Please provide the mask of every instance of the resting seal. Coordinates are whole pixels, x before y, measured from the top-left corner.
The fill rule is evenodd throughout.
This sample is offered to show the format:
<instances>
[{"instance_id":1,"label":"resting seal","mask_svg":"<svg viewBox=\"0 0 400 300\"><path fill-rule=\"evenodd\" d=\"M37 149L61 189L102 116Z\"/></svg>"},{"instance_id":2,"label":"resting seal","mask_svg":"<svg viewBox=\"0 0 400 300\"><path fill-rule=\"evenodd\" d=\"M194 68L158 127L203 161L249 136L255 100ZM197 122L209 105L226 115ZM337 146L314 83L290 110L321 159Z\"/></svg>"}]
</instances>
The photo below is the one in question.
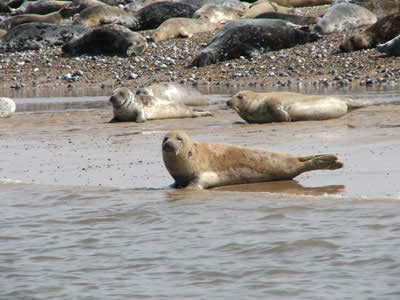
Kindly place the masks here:
<instances>
[{"instance_id":1,"label":"resting seal","mask_svg":"<svg viewBox=\"0 0 400 300\"><path fill-rule=\"evenodd\" d=\"M126 12L126 11L118 7L111 6L107 5L101 5L99 6L89 7L85 9L80 12L78 17L74 19L73 24L77 24L85 26L89 28L93 28L102 25L107 24L111 24L115 23L122 24L128 28L132 27L136 20L133 13Z\"/></svg>"},{"instance_id":2,"label":"resting seal","mask_svg":"<svg viewBox=\"0 0 400 300\"><path fill-rule=\"evenodd\" d=\"M295 13L295 9L287 7L281 6L272 1L266 1L258 4L253 5L244 13L243 18L253 18L260 14L268 12L290 13Z\"/></svg>"},{"instance_id":3,"label":"resting seal","mask_svg":"<svg viewBox=\"0 0 400 300\"><path fill-rule=\"evenodd\" d=\"M351 2L358 5L362 6L368 9L373 12L380 18L390 14L399 13L400 11L400 0L352 0Z\"/></svg>"},{"instance_id":4,"label":"resting seal","mask_svg":"<svg viewBox=\"0 0 400 300\"><path fill-rule=\"evenodd\" d=\"M299 156L283 153L277 153L228 145L197 142L192 141L190 137L183 131L172 131L165 136L162 142L162 151L164 163L168 171L175 181L173 186L179 188L186 187L202 189L225 185L242 184L278 180L286 180L291 179L304 172L324 169L333 170L341 168L343 165L335 155L326 154L307 156Z\"/></svg>"},{"instance_id":5,"label":"resting seal","mask_svg":"<svg viewBox=\"0 0 400 300\"><path fill-rule=\"evenodd\" d=\"M147 93L146 90L138 89L135 96L127 87L122 87L114 90L110 98L113 108L114 118L109 122L122 122L127 121L144 122L148 120L176 118L192 118L204 116L211 116L212 114L206 111L194 111L183 104L172 102L168 100L157 98Z\"/></svg>"},{"instance_id":6,"label":"resting seal","mask_svg":"<svg viewBox=\"0 0 400 300\"><path fill-rule=\"evenodd\" d=\"M63 8L56 12L50 13L45 15L35 14L26 14L14 16L7 18L0 23L0 29L9 30L12 28L21 24L35 22L41 23L60 24L65 23L65 18L70 17L70 11Z\"/></svg>"},{"instance_id":7,"label":"resting seal","mask_svg":"<svg viewBox=\"0 0 400 300\"><path fill-rule=\"evenodd\" d=\"M354 108L363 106L369 104L366 102L359 102L352 100L329 96L313 95L306 95L298 93L286 92L258 93L245 90L239 92L233 96L231 100L227 102L227 105L237 112L242 119L249 123L259 123L282 122L314 120L323 120L341 117L348 112L349 107Z\"/></svg>"},{"instance_id":8,"label":"resting seal","mask_svg":"<svg viewBox=\"0 0 400 300\"><path fill-rule=\"evenodd\" d=\"M193 18L207 19L209 22L213 23L226 22L240 19L243 15L244 14L244 10L235 9L235 8L221 6L211 5L205 5L199 9L194 13Z\"/></svg>"},{"instance_id":9,"label":"resting seal","mask_svg":"<svg viewBox=\"0 0 400 300\"><path fill-rule=\"evenodd\" d=\"M395 14L384 17L368 28L363 32L350 35L339 47L341 51L345 52L349 52L363 49L367 49L376 47L380 43L384 43L396 37L400 32L400 13Z\"/></svg>"},{"instance_id":10,"label":"resting seal","mask_svg":"<svg viewBox=\"0 0 400 300\"><path fill-rule=\"evenodd\" d=\"M134 32L123 26L115 24L109 24L104 26L96 27L78 39L75 39L69 42L62 47L62 51L67 55L96 54L118 55L127 56L137 55L143 53L147 48L147 43L145 38L141 34Z\"/></svg>"},{"instance_id":11,"label":"resting seal","mask_svg":"<svg viewBox=\"0 0 400 300\"><path fill-rule=\"evenodd\" d=\"M169 39L181 37L184 38L189 38L193 36L193 34L203 32L213 31L217 29L218 24L209 22L207 19L180 18L179 18L172 18L163 22L158 28L154 30L151 36L154 42L158 42L163 41Z\"/></svg>"},{"instance_id":12,"label":"resting seal","mask_svg":"<svg viewBox=\"0 0 400 300\"><path fill-rule=\"evenodd\" d=\"M141 92L145 92L149 95L159 98L171 101L171 102L180 103L191 106L201 106L208 105L209 103L206 97L197 90L191 87L185 86L180 84L169 82L163 82L161 83L155 83L151 85L141 89Z\"/></svg>"},{"instance_id":13,"label":"resting seal","mask_svg":"<svg viewBox=\"0 0 400 300\"><path fill-rule=\"evenodd\" d=\"M61 25L41 23L26 23L14 27L7 32L0 41L0 52L9 52L29 50L38 50L44 45L62 45L68 42L73 38L79 38L89 31L84 27L76 25Z\"/></svg>"},{"instance_id":14,"label":"resting seal","mask_svg":"<svg viewBox=\"0 0 400 300\"><path fill-rule=\"evenodd\" d=\"M332 0L273 0L273 2L282 6L291 7L301 7L318 6L332 3Z\"/></svg>"},{"instance_id":15,"label":"resting seal","mask_svg":"<svg viewBox=\"0 0 400 300\"><path fill-rule=\"evenodd\" d=\"M14 101L12 99L4 97L0 97L0 118L4 118L9 117L14 113L16 109L16 105Z\"/></svg>"},{"instance_id":16,"label":"resting seal","mask_svg":"<svg viewBox=\"0 0 400 300\"><path fill-rule=\"evenodd\" d=\"M367 9L358 5L349 3L339 3L332 6L330 6L324 15L315 26L313 30L318 33L322 34L326 34L336 32L348 31L361 26L374 24L378 20L375 14Z\"/></svg>"},{"instance_id":17,"label":"resting seal","mask_svg":"<svg viewBox=\"0 0 400 300\"><path fill-rule=\"evenodd\" d=\"M252 56L262 52L292 47L296 45L319 40L319 35L314 33L310 33L307 28L299 26L283 20L261 19L246 19L231 22L223 27L217 32L209 45L201 50L191 63L194 66L200 67L226 60L237 58L241 56Z\"/></svg>"},{"instance_id":18,"label":"resting seal","mask_svg":"<svg viewBox=\"0 0 400 300\"><path fill-rule=\"evenodd\" d=\"M263 13L254 17L257 19L279 19L283 20L299 25L306 25L315 24L318 22L319 18L310 16L310 17L298 15L281 13L275 12L266 12L268 13Z\"/></svg>"},{"instance_id":19,"label":"resting seal","mask_svg":"<svg viewBox=\"0 0 400 300\"><path fill-rule=\"evenodd\" d=\"M71 4L71 2L69 1L62 1L42 0L41 0L33 2L29 1L25 1L21 6L16 9L11 10L12 14L16 15L23 14L38 14L43 15L58 11L58 10Z\"/></svg>"},{"instance_id":20,"label":"resting seal","mask_svg":"<svg viewBox=\"0 0 400 300\"><path fill-rule=\"evenodd\" d=\"M381 44L378 45L377 48L378 51L386 54L389 56L400 56L400 35L385 43Z\"/></svg>"}]
</instances>

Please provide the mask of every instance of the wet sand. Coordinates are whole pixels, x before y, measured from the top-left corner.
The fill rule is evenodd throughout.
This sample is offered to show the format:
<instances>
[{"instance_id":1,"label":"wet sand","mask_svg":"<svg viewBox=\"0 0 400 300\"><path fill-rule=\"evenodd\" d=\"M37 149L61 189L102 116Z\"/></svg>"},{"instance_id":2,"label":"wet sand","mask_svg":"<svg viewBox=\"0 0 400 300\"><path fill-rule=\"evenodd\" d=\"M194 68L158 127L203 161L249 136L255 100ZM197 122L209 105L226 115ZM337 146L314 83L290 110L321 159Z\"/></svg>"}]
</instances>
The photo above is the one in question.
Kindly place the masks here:
<instances>
[{"instance_id":1,"label":"wet sand","mask_svg":"<svg viewBox=\"0 0 400 300\"><path fill-rule=\"evenodd\" d=\"M332 171L316 171L303 174L297 177L295 181L222 187L215 190L257 192L270 192L312 195L330 194L342 197L361 198L381 198L400 199L400 168L399 164L400 142L400 105L376 105L352 111L342 118L333 120L253 125L246 124L232 111L226 109L222 103L208 108L214 113L214 117L192 119L158 120L140 124L132 122L120 123L107 123L112 117L111 107L93 110L64 112L18 113L7 119L0 119L0 180L13 180L27 183L86 186L100 186L124 188L163 189L173 182L163 164L161 153L161 140L167 131L175 129L185 129L193 139L217 143L226 143L274 151L300 154L335 153L345 165L343 169Z\"/></svg>"}]
</instances>

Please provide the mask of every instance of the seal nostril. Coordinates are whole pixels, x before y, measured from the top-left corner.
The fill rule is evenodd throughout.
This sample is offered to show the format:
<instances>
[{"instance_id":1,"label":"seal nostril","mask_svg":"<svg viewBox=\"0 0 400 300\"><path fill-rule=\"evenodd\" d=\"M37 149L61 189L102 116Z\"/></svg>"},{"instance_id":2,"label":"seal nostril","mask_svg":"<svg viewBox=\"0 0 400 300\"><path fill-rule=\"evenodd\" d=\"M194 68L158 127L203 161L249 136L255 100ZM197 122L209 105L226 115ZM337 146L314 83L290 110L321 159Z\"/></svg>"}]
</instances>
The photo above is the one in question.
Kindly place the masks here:
<instances>
[{"instance_id":1,"label":"seal nostril","mask_svg":"<svg viewBox=\"0 0 400 300\"><path fill-rule=\"evenodd\" d=\"M232 107L232 103L231 100L227 100L229 101L226 101L226 105L229 107Z\"/></svg>"}]
</instances>

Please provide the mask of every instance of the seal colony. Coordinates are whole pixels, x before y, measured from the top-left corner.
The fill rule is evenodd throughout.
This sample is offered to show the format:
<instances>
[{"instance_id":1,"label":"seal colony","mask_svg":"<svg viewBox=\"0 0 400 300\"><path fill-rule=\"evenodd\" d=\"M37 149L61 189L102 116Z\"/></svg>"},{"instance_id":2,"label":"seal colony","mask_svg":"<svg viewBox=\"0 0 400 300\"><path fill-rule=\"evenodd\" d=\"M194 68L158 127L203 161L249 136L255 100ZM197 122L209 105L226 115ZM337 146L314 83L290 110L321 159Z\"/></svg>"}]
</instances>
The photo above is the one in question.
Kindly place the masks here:
<instances>
[{"instance_id":1,"label":"seal colony","mask_svg":"<svg viewBox=\"0 0 400 300\"><path fill-rule=\"evenodd\" d=\"M166 134L162 142L162 150L163 160L166 168L175 181L172 187L181 188L188 188L203 189L226 185L243 184L279 180L287 180L292 179L304 172L316 170L335 170L343 167L343 163L339 162L336 155L328 154L323 154L307 156L300 156L283 153L278 153L240 147L231 145L206 143L192 141L188 134L183 131L173 131Z\"/></svg>"}]
</instances>

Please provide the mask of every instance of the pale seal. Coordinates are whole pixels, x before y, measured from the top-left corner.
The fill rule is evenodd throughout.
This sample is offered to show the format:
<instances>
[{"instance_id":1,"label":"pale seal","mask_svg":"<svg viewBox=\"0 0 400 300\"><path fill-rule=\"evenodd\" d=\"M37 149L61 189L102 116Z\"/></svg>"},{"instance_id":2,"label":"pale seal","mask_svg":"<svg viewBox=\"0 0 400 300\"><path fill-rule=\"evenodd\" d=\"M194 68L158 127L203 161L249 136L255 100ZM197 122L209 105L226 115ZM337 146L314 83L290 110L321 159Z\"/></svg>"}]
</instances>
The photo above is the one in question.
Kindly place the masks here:
<instances>
[{"instance_id":1,"label":"pale seal","mask_svg":"<svg viewBox=\"0 0 400 300\"><path fill-rule=\"evenodd\" d=\"M97 27L91 30L79 38L72 40L63 46L62 50L65 54L73 56L84 54L101 54L114 55L129 56L141 54L147 49L147 43L145 38L140 33L134 32L123 26L115 24L109 24L103 26Z\"/></svg>"},{"instance_id":2,"label":"pale seal","mask_svg":"<svg viewBox=\"0 0 400 300\"><path fill-rule=\"evenodd\" d=\"M245 11L243 10L228 7L213 5L205 5L199 9L194 13L193 18L207 19L210 23L227 23L227 22L240 19L243 15Z\"/></svg>"},{"instance_id":3,"label":"pale seal","mask_svg":"<svg viewBox=\"0 0 400 300\"><path fill-rule=\"evenodd\" d=\"M313 30L318 33L323 34L327 34L335 32L339 32L348 31L362 26L374 24L377 20L376 14L361 6L355 4L347 3L339 3L332 6L330 6L324 15L314 27Z\"/></svg>"},{"instance_id":4,"label":"pale seal","mask_svg":"<svg viewBox=\"0 0 400 300\"><path fill-rule=\"evenodd\" d=\"M231 100L227 102L227 105L237 112L240 117L249 123L259 123L282 122L316 120L323 120L341 117L346 114L349 108L356 108L368 105L367 102L358 101L331 96L313 95L307 95L298 93L288 92L257 93L252 91L244 90L233 95Z\"/></svg>"},{"instance_id":5,"label":"pale seal","mask_svg":"<svg viewBox=\"0 0 400 300\"><path fill-rule=\"evenodd\" d=\"M291 13L295 13L295 9L287 7L281 6L272 1L265 1L267 2L263 2L253 5L244 13L243 18L255 18L257 15L268 12Z\"/></svg>"},{"instance_id":6,"label":"pale seal","mask_svg":"<svg viewBox=\"0 0 400 300\"><path fill-rule=\"evenodd\" d=\"M226 185L240 184L292 179L302 173L307 171L327 169L332 170L342 168L343 164L338 160L337 156L329 154L325 154L306 156L300 156L284 153L278 153L240 147L231 145L206 143L193 141L184 131L171 131L165 136L162 142L162 153L164 163L168 171L175 181L173 186L177 188L185 188L183 187L202 189Z\"/></svg>"},{"instance_id":7,"label":"pale seal","mask_svg":"<svg viewBox=\"0 0 400 300\"><path fill-rule=\"evenodd\" d=\"M99 6L89 7L81 11L77 17L73 20L73 24L77 24L92 28L106 24L121 24L129 28L133 26L132 24L136 24L135 22L137 21L133 13L130 13L120 8L107 5L101 5Z\"/></svg>"},{"instance_id":8,"label":"pale seal","mask_svg":"<svg viewBox=\"0 0 400 300\"><path fill-rule=\"evenodd\" d=\"M35 22L43 23L58 24L62 24L66 22L64 18L70 17L70 11L63 8L56 12L50 13L45 15L35 14L25 14L14 16L7 18L0 23L0 29L9 30L12 28L21 24Z\"/></svg>"},{"instance_id":9,"label":"pale seal","mask_svg":"<svg viewBox=\"0 0 400 300\"><path fill-rule=\"evenodd\" d=\"M307 28L282 20L264 19L245 19L243 20L233 21L218 30L211 42L208 46L202 49L192 62L192 66L200 67L226 60L237 58L244 56L250 57L268 51L277 50L285 48L289 48L299 44L315 41L321 37L318 34L310 33Z\"/></svg>"},{"instance_id":10,"label":"pale seal","mask_svg":"<svg viewBox=\"0 0 400 300\"><path fill-rule=\"evenodd\" d=\"M0 97L0 118L4 118L9 117L14 113L16 109L16 105L14 101L12 99L4 97Z\"/></svg>"},{"instance_id":11,"label":"pale seal","mask_svg":"<svg viewBox=\"0 0 400 300\"><path fill-rule=\"evenodd\" d=\"M144 122L148 120L179 118L192 118L213 115L209 112L205 111L195 111L184 105L184 104L172 102L164 99L158 98L148 94L145 90L138 89L135 96L127 87L122 87L114 90L110 99L111 104L112 102L114 117L110 122L123 122L127 121Z\"/></svg>"},{"instance_id":12,"label":"pale seal","mask_svg":"<svg viewBox=\"0 0 400 300\"><path fill-rule=\"evenodd\" d=\"M162 82L160 83L155 83L143 88L141 88L141 92L145 92L149 95L159 98L171 101L177 103L182 103L189 106L204 106L210 104L207 98L197 90L192 87L182 85L177 83L169 82Z\"/></svg>"},{"instance_id":13,"label":"pale seal","mask_svg":"<svg viewBox=\"0 0 400 300\"><path fill-rule=\"evenodd\" d=\"M157 43L161 41L176 38L189 38L193 36L193 34L212 31L216 30L219 25L215 23L210 22L206 19L182 18L172 18L165 21L156 29L155 29L151 35L152 40Z\"/></svg>"},{"instance_id":14,"label":"pale seal","mask_svg":"<svg viewBox=\"0 0 400 300\"><path fill-rule=\"evenodd\" d=\"M339 47L340 50L344 52L348 52L365 49L374 48L380 43L384 43L396 37L400 32L400 13L396 13L382 18L363 32L351 34Z\"/></svg>"},{"instance_id":15,"label":"pale seal","mask_svg":"<svg viewBox=\"0 0 400 300\"><path fill-rule=\"evenodd\" d=\"M318 6L332 3L332 0L274 0L272 1L279 5L289 7L301 7ZM260 0L255 3L259 3L269 1L267 0Z\"/></svg>"}]
</instances>

